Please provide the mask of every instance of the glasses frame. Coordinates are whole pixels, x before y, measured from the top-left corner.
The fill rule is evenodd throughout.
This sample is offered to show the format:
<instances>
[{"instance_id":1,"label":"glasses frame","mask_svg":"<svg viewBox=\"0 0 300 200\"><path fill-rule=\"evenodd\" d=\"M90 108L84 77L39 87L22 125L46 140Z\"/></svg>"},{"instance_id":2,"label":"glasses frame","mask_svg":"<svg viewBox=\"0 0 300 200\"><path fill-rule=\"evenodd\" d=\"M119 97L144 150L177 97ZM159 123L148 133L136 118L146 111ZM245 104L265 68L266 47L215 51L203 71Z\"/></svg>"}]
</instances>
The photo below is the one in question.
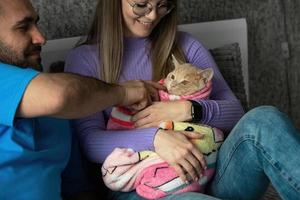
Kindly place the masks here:
<instances>
[{"instance_id":1,"label":"glasses frame","mask_svg":"<svg viewBox=\"0 0 300 200\"><path fill-rule=\"evenodd\" d=\"M132 3L129 2L129 0L127 0L127 2L132 8L133 13L138 16L141 17L145 16L149 14L153 11L154 7L149 1L147 2L146 3L148 10L148 11L144 13L146 14L141 15L136 13L134 10L134 8L140 3L138 2L132 1ZM166 13L162 15L160 14L156 11L158 15L162 17L170 13L175 7L175 6L172 2L168 1L169 4L170 2L171 7ZM155 7L157 11L157 4Z\"/></svg>"}]
</instances>

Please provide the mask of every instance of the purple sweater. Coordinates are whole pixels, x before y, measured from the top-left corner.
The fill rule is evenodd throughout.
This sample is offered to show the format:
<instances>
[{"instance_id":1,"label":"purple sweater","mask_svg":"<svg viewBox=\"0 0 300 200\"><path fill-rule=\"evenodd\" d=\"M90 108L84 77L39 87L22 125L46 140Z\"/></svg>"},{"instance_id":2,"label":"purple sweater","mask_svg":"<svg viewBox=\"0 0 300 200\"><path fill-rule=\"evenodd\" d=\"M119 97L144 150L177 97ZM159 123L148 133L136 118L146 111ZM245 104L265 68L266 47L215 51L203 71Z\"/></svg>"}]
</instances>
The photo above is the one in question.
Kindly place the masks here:
<instances>
[{"instance_id":1,"label":"purple sweater","mask_svg":"<svg viewBox=\"0 0 300 200\"><path fill-rule=\"evenodd\" d=\"M199 101L203 108L203 115L202 123L208 124L212 126L217 127L227 132L231 130L244 113L243 108L223 78L212 57L202 44L190 35L186 33L179 33L179 40L185 54L188 62L196 66L203 68L213 67L214 72L213 87L210 100L203 100ZM112 151L115 147L122 147L131 148L137 151L144 150L154 150L153 141L157 128L138 129L117 131L115 130L106 130L106 125L111 109L111 107L102 112L97 113L88 117L74 121L75 130L79 136L84 151L89 160L96 163L102 163L105 159ZM149 53L145 47L147 40L144 38L126 38L124 42L123 68L121 72L120 81L133 80L137 79L146 80L151 80L152 74L152 67ZM65 71L79 74L91 77L98 78L99 70L99 59L96 45L83 45L71 51L66 60Z\"/></svg>"}]
</instances>

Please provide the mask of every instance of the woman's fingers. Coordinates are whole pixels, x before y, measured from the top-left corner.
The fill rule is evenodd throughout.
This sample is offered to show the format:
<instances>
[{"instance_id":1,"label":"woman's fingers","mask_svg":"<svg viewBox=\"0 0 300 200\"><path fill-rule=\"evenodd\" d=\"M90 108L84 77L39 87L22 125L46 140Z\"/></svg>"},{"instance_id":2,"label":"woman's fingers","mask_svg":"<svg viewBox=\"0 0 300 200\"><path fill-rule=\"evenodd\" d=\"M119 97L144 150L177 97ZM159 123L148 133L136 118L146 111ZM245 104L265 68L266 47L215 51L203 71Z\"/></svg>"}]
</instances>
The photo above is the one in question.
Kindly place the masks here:
<instances>
[{"instance_id":1,"label":"woman's fingers","mask_svg":"<svg viewBox=\"0 0 300 200\"><path fill-rule=\"evenodd\" d=\"M195 154L188 154L186 157L186 161L188 161L192 167L192 169L190 169L191 172L188 171L192 178L196 181L202 176L203 170L201 162L198 158L193 155ZM194 171L191 171L192 170Z\"/></svg>"},{"instance_id":2,"label":"woman's fingers","mask_svg":"<svg viewBox=\"0 0 300 200\"><path fill-rule=\"evenodd\" d=\"M170 165L175 166L176 170L183 181L198 180L201 178L203 171L206 167L206 164L203 155L189 139L200 139L204 136L199 133L177 131L159 130L156 135L154 140L155 150L161 158L168 162Z\"/></svg>"},{"instance_id":3,"label":"woman's fingers","mask_svg":"<svg viewBox=\"0 0 300 200\"><path fill-rule=\"evenodd\" d=\"M149 110L149 108L147 108L137 113L132 117L132 121L134 121L135 122L147 117L148 116L150 115Z\"/></svg>"},{"instance_id":4,"label":"woman's fingers","mask_svg":"<svg viewBox=\"0 0 300 200\"><path fill-rule=\"evenodd\" d=\"M185 135L188 139L201 139L205 136L204 135L198 132L185 131L181 131L181 133Z\"/></svg>"},{"instance_id":5,"label":"woman's fingers","mask_svg":"<svg viewBox=\"0 0 300 200\"><path fill-rule=\"evenodd\" d=\"M135 128L145 128L145 126L150 125L152 121L151 119L152 118L148 116L146 117L145 117L139 120L134 123Z\"/></svg>"},{"instance_id":6,"label":"woman's fingers","mask_svg":"<svg viewBox=\"0 0 300 200\"><path fill-rule=\"evenodd\" d=\"M206 162L203 155L196 147L192 142L188 141L186 141L185 144L184 149L185 147L185 151L183 155L184 160L181 164L190 175L193 179L193 180L197 180L202 177L203 171L205 168L206 170ZM200 139L204 137L202 134L194 132L190 132L186 131L184 132L180 132L189 138L191 138L196 139L194 138Z\"/></svg>"},{"instance_id":7,"label":"woman's fingers","mask_svg":"<svg viewBox=\"0 0 300 200\"><path fill-rule=\"evenodd\" d=\"M201 171L197 171L200 173L199 176L200 177L202 176L203 170L206 170L207 168L207 164L203 154L197 149L194 149L191 151L193 155L197 160L199 163L200 161L201 167Z\"/></svg>"},{"instance_id":8,"label":"woman's fingers","mask_svg":"<svg viewBox=\"0 0 300 200\"><path fill-rule=\"evenodd\" d=\"M177 173L181 179L184 183L188 183L188 180L185 172L180 165L176 164L172 166L174 167L174 168Z\"/></svg>"},{"instance_id":9,"label":"woman's fingers","mask_svg":"<svg viewBox=\"0 0 300 200\"><path fill-rule=\"evenodd\" d=\"M191 145L193 146L189 146L189 149L192 153L195 158L199 161L201 165L201 169L203 170L204 168L204 171L207 167L207 165L203 154L191 143L187 145ZM204 137L204 135L200 133L196 132L184 131L180 133L184 134L187 138L192 139L203 139Z\"/></svg>"},{"instance_id":10,"label":"woman's fingers","mask_svg":"<svg viewBox=\"0 0 300 200\"><path fill-rule=\"evenodd\" d=\"M198 173L196 172L196 168L194 168L194 166L190 163L188 159L182 159L179 164L180 164L190 177L192 179L187 181L198 180L199 176L198 178ZM197 165L200 166L200 164Z\"/></svg>"}]
</instances>

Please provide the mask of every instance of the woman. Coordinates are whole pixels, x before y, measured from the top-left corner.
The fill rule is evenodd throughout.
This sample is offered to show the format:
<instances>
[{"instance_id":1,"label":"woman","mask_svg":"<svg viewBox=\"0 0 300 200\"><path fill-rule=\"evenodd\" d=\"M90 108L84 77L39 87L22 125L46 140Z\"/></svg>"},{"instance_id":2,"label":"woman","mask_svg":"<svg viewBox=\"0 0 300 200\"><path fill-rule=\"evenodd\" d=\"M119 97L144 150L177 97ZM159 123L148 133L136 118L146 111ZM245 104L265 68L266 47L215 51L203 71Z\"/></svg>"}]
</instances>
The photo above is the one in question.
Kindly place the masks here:
<instances>
[{"instance_id":1,"label":"woman","mask_svg":"<svg viewBox=\"0 0 300 200\"><path fill-rule=\"evenodd\" d=\"M85 155L91 162L102 163L108 154L116 147L123 147L132 148L137 151L148 149L156 151L163 159L173 166L184 181L188 181L185 175L185 170L195 181L201 176L201 172L205 165L204 157L192 144L189 139L199 137L194 133L160 130L156 128L159 123L166 120L183 121L192 121L198 123L204 123L221 129L226 132L230 131L244 113L240 104L224 80L210 54L198 41L188 34L177 32L177 0L99 0L92 27L85 43L71 52L67 59L66 66L66 71L80 74L104 80L111 83L135 79L158 81L172 70L171 54L173 54L183 62L188 62L202 68L212 67L214 71L213 86L210 100L199 101L197 106L187 101L163 102L157 102L134 116L135 124L138 129L123 131L106 131L106 125L111 109L75 121L75 128ZM269 132L273 126L274 121L267 120L269 116L277 120L275 125L283 125L284 129L272 131L275 138L286 137L288 143L293 144L295 148L292 155L299 152L299 136L285 117L274 108L262 107L251 112L242 119L228 137L220 150L216 176L208 190L210 194L220 198L255 199L262 195L267 186L268 177L283 196L299 194L299 188L292 194L286 191L293 188L286 186L284 190L276 180L280 181L280 173L271 173L266 167L274 166L268 160L264 161L264 153L269 153L273 161L280 163L280 168L300 163L293 163L282 161L283 157L290 154L275 152L279 141L275 139L268 142ZM214 199L203 194L193 193L186 193L167 197L177 199L187 199L200 198ZM132 193L112 193L113 199L139 199L133 191ZM285 169L286 175L296 184L300 183L296 170ZM257 148L261 142L266 142L266 147L270 148L270 153L263 148ZM190 113L193 106L197 113L193 118ZM261 121L255 120L262 117ZM246 154L249 159L245 159ZM258 183L253 186L253 182Z\"/></svg>"}]
</instances>

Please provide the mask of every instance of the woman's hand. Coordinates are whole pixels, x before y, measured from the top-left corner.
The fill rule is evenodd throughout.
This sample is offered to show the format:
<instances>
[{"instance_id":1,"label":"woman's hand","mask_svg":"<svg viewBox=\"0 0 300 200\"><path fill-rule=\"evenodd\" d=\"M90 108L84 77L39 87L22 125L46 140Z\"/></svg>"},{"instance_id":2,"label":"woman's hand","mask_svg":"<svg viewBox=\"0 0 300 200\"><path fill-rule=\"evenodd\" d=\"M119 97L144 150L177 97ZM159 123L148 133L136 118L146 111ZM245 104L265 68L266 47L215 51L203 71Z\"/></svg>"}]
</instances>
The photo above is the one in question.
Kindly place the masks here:
<instances>
[{"instance_id":1,"label":"woman's hand","mask_svg":"<svg viewBox=\"0 0 300 200\"><path fill-rule=\"evenodd\" d=\"M155 102L150 106L149 106L143 110L134 115L132 119L135 123L135 127L137 128L141 128L158 127L161 122L168 121L187 121L192 119L191 114L191 102L187 101L169 101L167 102Z\"/></svg>"},{"instance_id":2,"label":"woman's hand","mask_svg":"<svg viewBox=\"0 0 300 200\"><path fill-rule=\"evenodd\" d=\"M199 133L182 131L178 131L166 130L159 129L154 139L154 143L155 151L161 158L167 162L173 167L174 167L177 172L181 178L185 182L189 181L192 179L196 181L201 177L202 177L202 173L205 168L206 170L206 163L203 154L191 143L190 139L200 139L204 137Z\"/></svg>"}]
</instances>

